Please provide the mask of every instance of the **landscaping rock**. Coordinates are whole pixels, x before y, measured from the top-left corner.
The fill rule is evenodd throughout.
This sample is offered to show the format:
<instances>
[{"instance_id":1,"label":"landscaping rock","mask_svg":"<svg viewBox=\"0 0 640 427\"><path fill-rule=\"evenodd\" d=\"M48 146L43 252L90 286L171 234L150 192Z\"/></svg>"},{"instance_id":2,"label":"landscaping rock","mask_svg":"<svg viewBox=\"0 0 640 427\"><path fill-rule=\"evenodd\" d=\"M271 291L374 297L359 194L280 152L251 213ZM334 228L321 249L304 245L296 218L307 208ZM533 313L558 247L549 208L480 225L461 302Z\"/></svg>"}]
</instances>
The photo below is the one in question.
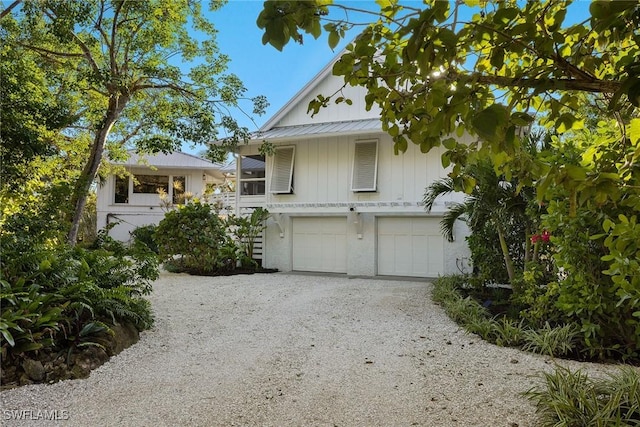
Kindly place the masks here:
<instances>
[{"instance_id":1,"label":"landscaping rock","mask_svg":"<svg viewBox=\"0 0 640 427\"><path fill-rule=\"evenodd\" d=\"M110 350L111 355L115 355L134 344L139 340L139 332L133 323L123 323L116 325L111 328L114 333Z\"/></svg>"},{"instance_id":2,"label":"landscaping rock","mask_svg":"<svg viewBox=\"0 0 640 427\"><path fill-rule=\"evenodd\" d=\"M45 377L45 370L43 365L41 361L29 359L25 359L25 360L22 364L23 370L24 368L25 373L30 380L37 381L42 381Z\"/></svg>"}]
</instances>

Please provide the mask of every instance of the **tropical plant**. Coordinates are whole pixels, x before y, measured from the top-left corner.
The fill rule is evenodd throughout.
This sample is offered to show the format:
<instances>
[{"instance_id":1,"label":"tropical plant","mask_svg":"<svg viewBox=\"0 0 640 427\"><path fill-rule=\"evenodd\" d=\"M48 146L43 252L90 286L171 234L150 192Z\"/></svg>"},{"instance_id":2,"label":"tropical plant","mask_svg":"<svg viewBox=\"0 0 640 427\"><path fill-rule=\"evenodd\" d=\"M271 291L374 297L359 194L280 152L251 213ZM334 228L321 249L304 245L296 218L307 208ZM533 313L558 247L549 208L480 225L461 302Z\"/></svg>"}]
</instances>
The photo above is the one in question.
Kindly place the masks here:
<instances>
[{"instance_id":1,"label":"tropical plant","mask_svg":"<svg viewBox=\"0 0 640 427\"><path fill-rule=\"evenodd\" d=\"M0 246L3 252L0 262L0 303L2 310L0 317L0 343L3 373L8 366L17 364L25 357L35 358L37 354L46 354L50 352L72 352L87 346L103 346L111 325L123 322L133 323L140 331L152 326L153 318L149 301L142 297L151 291L151 284L158 276L156 255L145 248L127 248L104 235L98 236L92 250L60 244L51 245L48 233L30 235L22 229L22 223L39 224L35 218L32 223L28 218L13 215L6 219L5 227L0 231Z\"/></svg>"},{"instance_id":2,"label":"tropical plant","mask_svg":"<svg viewBox=\"0 0 640 427\"><path fill-rule=\"evenodd\" d=\"M249 216L230 216L227 220L227 225L234 238L241 250L242 254L241 260L243 265L257 266L254 256L254 249L257 238L261 236L266 227L266 221L269 217L269 211L263 208L259 207L253 210Z\"/></svg>"},{"instance_id":3,"label":"tropical plant","mask_svg":"<svg viewBox=\"0 0 640 427\"><path fill-rule=\"evenodd\" d=\"M147 225L145 226L137 227L131 232L131 236L135 244L142 244L149 248L152 251L157 254L159 253L158 245L155 240L155 235L157 227L156 225Z\"/></svg>"},{"instance_id":4,"label":"tropical plant","mask_svg":"<svg viewBox=\"0 0 640 427\"><path fill-rule=\"evenodd\" d=\"M595 427L602 426L635 426L640 425L640 374L636 368L630 367L623 367L603 379L591 379L587 374L580 370L573 372L566 368L558 367L552 372L543 374L544 384L535 387L525 393L526 397L536 404L539 423L542 427L575 426Z\"/></svg>"},{"instance_id":5,"label":"tropical plant","mask_svg":"<svg viewBox=\"0 0 640 427\"><path fill-rule=\"evenodd\" d=\"M566 356L572 353L576 350L580 331L576 325L570 324L552 327L547 322L544 327L540 329L525 329L523 337L524 344L522 348L527 351L552 356Z\"/></svg>"},{"instance_id":6,"label":"tropical plant","mask_svg":"<svg viewBox=\"0 0 640 427\"><path fill-rule=\"evenodd\" d=\"M489 280L499 280L502 275L495 268L495 255L491 256L486 252L491 252L490 248L500 248L502 263L506 271L508 280L512 282L517 275L516 266L521 272L528 253L524 249L527 245L527 239L534 224L525 213L532 197L531 192L519 187L517 182L507 181L505 177L497 175L492 164L486 160L467 166L463 179L469 181L473 188L462 203L454 203L443 216L441 227L444 235L449 241L453 241L453 230L455 222L460 219L464 219L471 229L470 247L474 266ZM426 189L423 201L427 211L431 210L437 198L456 191L455 178L444 178L433 183Z\"/></svg>"}]
</instances>

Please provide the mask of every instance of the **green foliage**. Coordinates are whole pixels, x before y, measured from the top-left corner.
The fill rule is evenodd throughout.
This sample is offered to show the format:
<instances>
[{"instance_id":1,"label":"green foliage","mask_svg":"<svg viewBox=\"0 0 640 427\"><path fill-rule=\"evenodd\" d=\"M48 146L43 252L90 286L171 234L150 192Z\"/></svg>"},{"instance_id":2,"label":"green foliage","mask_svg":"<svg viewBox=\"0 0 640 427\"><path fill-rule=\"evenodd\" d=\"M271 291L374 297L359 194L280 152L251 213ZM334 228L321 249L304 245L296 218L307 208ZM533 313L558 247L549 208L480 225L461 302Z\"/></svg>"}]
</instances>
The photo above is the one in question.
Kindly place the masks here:
<instances>
[{"instance_id":1,"label":"green foliage","mask_svg":"<svg viewBox=\"0 0 640 427\"><path fill-rule=\"evenodd\" d=\"M575 351L580 333L579 328L572 324L552 327L547 322L544 327L540 329L528 329L524 331L523 339L525 343L522 348L527 351L552 356L567 356Z\"/></svg>"},{"instance_id":2,"label":"green foliage","mask_svg":"<svg viewBox=\"0 0 640 427\"><path fill-rule=\"evenodd\" d=\"M525 396L536 404L540 425L544 427L561 426L583 426L587 427L606 426L635 426L640 425L640 374L637 369L630 367L622 367L615 373L604 379L591 379L582 371L573 372L565 368L557 367L555 372L543 374L544 385L537 386L528 391Z\"/></svg>"},{"instance_id":3,"label":"green foliage","mask_svg":"<svg viewBox=\"0 0 640 427\"><path fill-rule=\"evenodd\" d=\"M41 286L34 284L29 284L24 280L19 280L13 285L4 280L0 280L1 287L0 302L3 308L0 320L0 329L3 360L7 359L7 351L10 359L13 354L19 354L30 351L34 351L53 346L61 325L66 319L63 312L69 304L62 295L50 292L44 292Z\"/></svg>"},{"instance_id":4,"label":"green foliage","mask_svg":"<svg viewBox=\"0 0 640 427\"><path fill-rule=\"evenodd\" d=\"M0 233L0 243L3 253L0 262L0 304L2 308L0 319L0 344L3 368L33 352L40 351L69 351L88 346L104 346L104 334L108 334L112 325L122 322L131 322L141 330L151 327L153 319L149 303L143 296L150 293L152 281L158 277L156 256L146 248L138 247L127 248L104 235L99 236L92 249L74 248L61 244L52 245L46 234L32 236L25 232L20 224L31 222L19 214L6 218L6 226Z\"/></svg>"},{"instance_id":5,"label":"green foliage","mask_svg":"<svg viewBox=\"0 0 640 427\"><path fill-rule=\"evenodd\" d=\"M161 259L165 262L176 264L186 271L198 272L209 274L233 270L236 266L236 262L238 258L238 248L235 242L227 235L225 223L209 205L196 200L187 204L178 206L176 210L168 212L158 226L155 235L155 239L158 245Z\"/></svg>"},{"instance_id":6,"label":"green foliage","mask_svg":"<svg viewBox=\"0 0 640 427\"><path fill-rule=\"evenodd\" d=\"M441 223L442 233L451 241L453 237L453 227L456 220L464 219L471 231L471 235L467 238L476 275L475 281L483 285L487 283L506 283L515 280L516 271L521 271L528 255L526 241L535 222L527 213L528 207L534 198L532 187L522 187L516 179L507 180L507 176L496 174L493 162L484 160L467 166L461 176L453 178L449 177L436 181L427 187L423 200L427 211L430 211L436 199L441 196L453 192L461 186L471 186L463 203L454 204L444 215Z\"/></svg>"},{"instance_id":7,"label":"green foliage","mask_svg":"<svg viewBox=\"0 0 640 427\"><path fill-rule=\"evenodd\" d=\"M193 200L184 205L178 205L176 210L169 211L155 230L154 239L158 246L160 258L168 271L179 272L185 271L194 274L211 275L226 274L236 269L239 265L246 269L254 270L259 267L253 256L255 241L265 228L265 221L270 216L266 209L256 207L249 216L241 217L231 215L224 219L215 208L198 200Z\"/></svg>"},{"instance_id":8,"label":"green foliage","mask_svg":"<svg viewBox=\"0 0 640 427\"><path fill-rule=\"evenodd\" d=\"M449 275L445 276L442 276L433 282L432 298L435 302L443 304L447 301L456 299L460 296L458 290L462 288L466 283L468 279L468 276L462 275Z\"/></svg>"},{"instance_id":9,"label":"green foliage","mask_svg":"<svg viewBox=\"0 0 640 427\"><path fill-rule=\"evenodd\" d=\"M153 225L147 225L145 226L137 227L131 232L131 236L135 244L143 244L153 252L157 254L159 253L159 249L157 244L155 240L155 235L157 226Z\"/></svg>"},{"instance_id":10,"label":"green foliage","mask_svg":"<svg viewBox=\"0 0 640 427\"><path fill-rule=\"evenodd\" d=\"M523 319L512 319L503 314L492 317L489 311L471 295L464 297L463 293L468 292L470 288L467 283L468 276L445 276L435 280L432 298L442 306L449 317L471 333L476 334L485 340L498 345L516 347L524 350L556 357L562 357L577 356L579 351L585 349L585 345L580 328L574 323L563 325L553 325L546 323L540 327ZM586 346L587 351L591 350Z\"/></svg>"},{"instance_id":11,"label":"green foliage","mask_svg":"<svg viewBox=\"0 0 640 427\"><path fill-rule=\"evenodd\" d=\"M499 346L510 347L519 347L524 343L526 331L523 320L517 321L504 316L495 321L494 319L493 329L495 344Z\"/></svg>"},{"instance_id":12,"label":"green foliage","mask_svg":"<svg viewBox=\"0 0 640 427\"><path fill-rule=\"evenodd\" d=\"M266 227L266 221L270 214L266 209L259 207L252 211L249 216L230 216L227 220L227 225L229 228L241 250L240 257L241 264L247 267L249 266L256 267L257 263L253 258L256 239L260 236Z\"/></svg>"},{"instance_id":13,"label":"green foliage","mask_svg":"<svg viewBox=\"0 0 640 427\"><path fill-rule=\"evenodd\" d=\"M498 171L516 176L543 173L544 166L520 156L519 149L523 141L519 130L535 122L560 134L581 130L589 119L584 94L597 94L589 100L610 123L621 117L631 117L638 104L640 66L638 62L640 47L635 33L640 5L636 2L616 2L616 8L594 3L591 20L568 24L565 15L581 5L568 0L554 0L530 2L448 2L431 0L418 7L409 7L396 0L379 3L379 11L358 15L351 7L323 0L301 4L267 0L257 25L264 30L263 41L280 49L291 40L302 43L304 32L317 38L322 30L328 33L330 46L335 45L344 28L365 27L333 67L334 75L342 76L346 85L362 86L367 89L366 108L377 106L381 109L382 126L394 139L396 152L405 152L409 142L419 145L423 153L441 144L447 148L442 160L453 165L452 176L458 176L467 164L480 157L491 157ZM315 112L332 102L344 102L339 90L332 94L321 94L310 103L309 110ZM463 141L450 138L455 133L479 138ZM472 15L471 19L461 20L462 15ZM626 129L618 127L618 137ZM630 164L636 165L639 153ZM581 178L578 172L571 179Z\"/></svg>"},{"instance_id":14,"label":"green foliage","mask_svg":"<svg viewBox=\"0 0 640 427\"><path fill-rule=\"evenodd\" d=\"M559 279L548 284L545 291L537 300L538 304L532 305L532 311L538 310L537 317L546 316L579 325L587 345L595 357L610 357L637 358L640 351L639 318L634 314L638 309L638 289L624 280L638 274L618 266L633 263L639 254L634 241L631 246L625 245L626 238L634 239L633 233L628 228L624 237L618 238L613 233L603 241L601 224L605 215L602 208L596 216L592 210L578 208L574 216L569 215L570 205L566 202L551 202L545 222L558 231L552 240L558 251L552 256L561 274ZM617 249L625 251L623 256ZM611 245L616 239L619 243ZM608 248L604 241L610 242ZM552 307L548 304L555 301Z\"/></svg>"},{"instance_id":15,"label":"green foliage","mask_svg":"<svg viewBox=\"0 0 640 427\"><path fill-rule=\"evenodd\" d=\"M522 276L513 283L513 296L512 301L525 307L520 314L528 322L537 327L541 327L547 322L557 324L561 322L561 316L556 307L559 291L559 285L557 281L552 281L546 280L540 272L537 264L528 264Z\"/></svg>"},{"instance_id":16,"label":"green foliage","mask_svg":"<svg viewBox=\"0 0 640 427\"><path fill-rule=\"evenodd\" d=\"M224 145L217 154L247 139L248 129L241 127L229 113L230 109L243 109L241 103L245 98L246 89L238 77L225 72L229 58L216 49L216 29L206 20L199 2L180 1L164 3L100 0L67 2L24 2L1 20L3 79L7 81L2 93L3 127L2 156L7 162L3 167L15 175L26 172L29 163L38 156L69 157L80 166L65 179L69 190L65 201L68 241L75 245L86 198L97 175L105 152L116 153L134 147L141 153L173 152L184 143L196 145L219 139L218 130L225 129ZM263 96L249 100L255 114L262 114L267 104ZM59 139L81 142L80 149L69 150L59 149ZM217 9L222 2L211 2L210 9Z\"/></svg>"}]
</instances>

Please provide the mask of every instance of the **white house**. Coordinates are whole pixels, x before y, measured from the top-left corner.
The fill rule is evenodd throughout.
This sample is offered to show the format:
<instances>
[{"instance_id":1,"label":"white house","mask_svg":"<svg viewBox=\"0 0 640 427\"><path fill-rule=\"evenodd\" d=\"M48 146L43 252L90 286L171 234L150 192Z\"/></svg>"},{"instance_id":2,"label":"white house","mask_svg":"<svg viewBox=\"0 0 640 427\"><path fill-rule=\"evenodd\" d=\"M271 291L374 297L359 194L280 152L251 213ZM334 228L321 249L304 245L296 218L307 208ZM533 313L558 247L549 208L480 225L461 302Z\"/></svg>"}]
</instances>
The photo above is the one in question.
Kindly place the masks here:
<instances>
[{"instance_id":1,"label":"white house","mask_svg":"<svg viewBox=\"0 0 640 427\"><path fill-rule=\"evenodd\" d=\"M112 175L98 189L98 230L114 222L119 223L109 232L114 238L124 241L129 239L131 231L138 226L159 223L166 211L158 196L158 190L165 192L169 201L176 201L185 191L202 196L208 183L222 184L230 173L235 175L235 194L223 201L233 206L239 216L257 207L266 207L271 213L263 239L262 266L283 271L342 273L357 276L400 276L429 277L469 270L469 252L465 239L469 229L461 222L455 225L455 242L446 242L440 231L440 222L449 202L462 201L463 195L454 194L438 199L430 213L425 212L422 201L425 188L435 180L445 177L447 172L441 165L442 149L434 149L428 154L421 153L417 145L410 144L406 153L395 156L391 137L382 131L378 110L364 108L365 88L346 87L341 94L353 103L332 104L312 117L307 113L308 103L319 94L332 94L342 86L342 79L331 75L333 62L326 67L260 129L249 143L237 148L235 167L217 165L186 153L160 154L141 159L133 153L124 166L133 175L123 179ZM262 156L259 147L265 140L277 147L274 156Z\"/></svg>"},{"instance_id":2,"label":"white house","mask_svg":"<svg viewBox=\"0 0 640 427\"><path fill-rule=\"evenodd\" d=\"M312 118L307 112L308 103L319 94L331 94L341 87L342 79L331 75L332 62L324 69L257 132L251 142L238 148L236 197L238 214L255 207L265 207L272 213L264 237L263 266L284 271L326 272L370 276L378 275L432 277L468 269L469 253L465 240L468 230L462 222L456 225L454 242L449 243L441 235L439 223L449 201L461 201L461 195L452 195L447 199L438 200L431 213L427 214L421 202L426 187L435 180L447 176L441 164L441 150L435 149L427 154L421 153L418 146L411 144L406 153L394 156L392 139L382 131L378 110L365 111L364 88L346 87L342 94L353 101L352 105L332 104ZM275 155L266 157L259 154L259 148L265 139L277 147Z\"/></svg>"},{"instance_id":3,"label":"white house","mask_svg":"<svg viewBox=\"0 0 640 427\"><path fill-rule=\"evenodd\" d=\"M130 232L137 227L150 224L158 224L166 212L158 193L165 192L168 202L177 202L186 192L198 196L202 196L208 183L220 184L224 182L225 177L222 166L192 155L180 152L168 154L159 153L154 155L140 156L130 151L130 158L124 163L120 163L131 175L122 178L111 174L97 189L97 229L102 229L113 222L118 223L108 233L117 240L126 241L130 239Z\"/></svg>"}]
</instances>

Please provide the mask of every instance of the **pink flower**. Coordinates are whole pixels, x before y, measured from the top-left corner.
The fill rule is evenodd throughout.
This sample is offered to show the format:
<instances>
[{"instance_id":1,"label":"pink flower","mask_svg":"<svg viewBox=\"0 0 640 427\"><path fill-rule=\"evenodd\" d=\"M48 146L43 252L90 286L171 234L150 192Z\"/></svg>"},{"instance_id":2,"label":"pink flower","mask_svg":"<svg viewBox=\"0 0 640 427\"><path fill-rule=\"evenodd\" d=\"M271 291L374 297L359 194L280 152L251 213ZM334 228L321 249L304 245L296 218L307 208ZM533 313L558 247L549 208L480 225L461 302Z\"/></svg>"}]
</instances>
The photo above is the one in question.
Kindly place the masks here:
<instances>
[{"instance_id":1,"label":"pink flower","mask_svg":"<svg viewBox=\"0 0 640 427\"><path fill-rule=\"evenodd\" d=\"M546 230L545 229L542 233L541 237L542 241L547 242L551 241L550 240L550 233Z\"/></svg>"}]
</instances>

